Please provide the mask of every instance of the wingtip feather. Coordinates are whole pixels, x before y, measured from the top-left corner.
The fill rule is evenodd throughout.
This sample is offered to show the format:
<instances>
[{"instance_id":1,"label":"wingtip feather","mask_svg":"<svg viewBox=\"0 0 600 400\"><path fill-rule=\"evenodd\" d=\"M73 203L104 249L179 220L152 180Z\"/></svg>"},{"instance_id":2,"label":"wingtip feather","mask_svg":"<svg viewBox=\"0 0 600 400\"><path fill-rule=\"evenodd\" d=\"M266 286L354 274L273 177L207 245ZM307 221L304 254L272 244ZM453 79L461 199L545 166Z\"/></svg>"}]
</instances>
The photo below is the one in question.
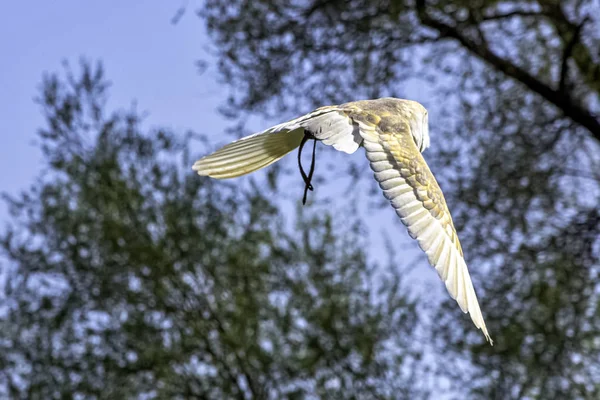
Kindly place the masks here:
<instances>
[{"instance_id":1,"label":"wingtip feather","mask_svg":"<svg viewBox=\"0 0 600 400\"><path fill-rule=\"evenodd\" d=\"M196 161L192 167L199 175L219 179L225 179L239 177L265 167L277 161L294 149L299 145L303 134L302 128L292 131L285 131L273 133L266 131L260 134L255 134L231 143L223 147L215 152Z\"/></svg>"}]
</instances>

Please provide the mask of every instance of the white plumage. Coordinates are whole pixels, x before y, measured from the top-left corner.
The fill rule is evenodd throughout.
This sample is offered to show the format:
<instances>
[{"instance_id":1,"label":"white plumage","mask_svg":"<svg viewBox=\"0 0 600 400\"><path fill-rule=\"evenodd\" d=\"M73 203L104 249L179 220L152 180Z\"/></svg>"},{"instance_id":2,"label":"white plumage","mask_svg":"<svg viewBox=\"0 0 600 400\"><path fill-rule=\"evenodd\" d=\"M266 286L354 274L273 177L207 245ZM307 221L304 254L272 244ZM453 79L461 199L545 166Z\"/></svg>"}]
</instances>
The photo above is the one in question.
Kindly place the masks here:
<instances>
[{"instance_id":1,"label":"white plumage","mask_svg":"<svg viewBox=\"0 0 600 400\"><path fill-rule=\"evenodd\" d=\"M345 153L353 153L361 146L365 148L367 158L382 191L407 229L409 234L426 254L429 262L436 270L452 298L456 300L463 312L469 313L476 327L482 330L487 340L492 343L485 324L452 219L441 190L421 154L429 146L428 113L421 104L408 100L387 98L353 102L335 106L323 107L303 116L234 142L212 154L197 161L193 167L199 174L216 178L229 178L243 175L271 164L299 146L305 135Z\"/></svg>"}]
</instances>

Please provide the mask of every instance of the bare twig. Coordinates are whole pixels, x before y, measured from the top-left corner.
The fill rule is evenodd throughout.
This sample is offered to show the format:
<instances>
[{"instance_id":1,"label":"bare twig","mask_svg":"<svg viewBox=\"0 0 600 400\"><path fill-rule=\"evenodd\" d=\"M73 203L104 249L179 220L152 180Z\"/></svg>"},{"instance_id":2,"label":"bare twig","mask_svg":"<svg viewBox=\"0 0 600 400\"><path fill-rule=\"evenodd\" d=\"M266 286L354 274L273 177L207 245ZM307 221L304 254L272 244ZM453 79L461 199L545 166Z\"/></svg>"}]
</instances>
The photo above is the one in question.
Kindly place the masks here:
<instances>
[{"instance_id":1,"label":"bare twig","mask_svg":"<svg viewBox=\"0 0 600 400\"><path fill-rule=\"evenodd\" d=\"M589 18L586 16L582 22L576 26L571 38L565 46L561 63L561 71L559 85L559 92L566 96L568 95L566 87L566 83L568 75L568 61L572 54L573 49L580 39L580 34L582 29Z\"/></svg>"},{"instance_id":2,"label":"bare twig","mask_svg":"<svg viewBox=\"0 0 600 400\"><path fill-rule=\"evenodd\" d=\"M541 12L537 11L516 10L510 12L502 13L498 13L485 16L482 17L482 21L490 21L495 20L506 19L514 17L535 17L544 16L545 14Z\"/></svg>"}]
</instances>

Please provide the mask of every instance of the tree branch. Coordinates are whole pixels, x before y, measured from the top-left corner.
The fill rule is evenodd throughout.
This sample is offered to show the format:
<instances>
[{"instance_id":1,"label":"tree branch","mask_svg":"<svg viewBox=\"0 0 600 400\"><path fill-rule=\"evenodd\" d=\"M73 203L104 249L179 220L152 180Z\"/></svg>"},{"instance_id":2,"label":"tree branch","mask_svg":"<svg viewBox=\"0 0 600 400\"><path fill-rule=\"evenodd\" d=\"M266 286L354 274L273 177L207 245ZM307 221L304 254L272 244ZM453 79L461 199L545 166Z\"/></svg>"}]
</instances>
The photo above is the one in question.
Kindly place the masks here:
<instances>
[{"instance_id":1,"label":"tree branch","mask_svg":"<svg viewBox=\"0 0 600 400\"><path fill-rule=\"evenodd\" d=\"M496 54L487 47L475 42L471 39L467 37L455 27L447 24L432 17L428 14L426 9L425 0L416 0L416 4L417 14L422 24L438 31L442 37L450 38L456 40L468 51L506 75L517 80L536 93L563 111L564 115L570 118L582 126L589 130L592 135L596 140L600 141L600 121L588 109L584 108L577 104L569 97L565 96L558 90L552 88L541 81L524 69L501 57Z\"/></svg>"},{"instance_id":2,"label":"tree branch","mask_svg":"<svg viewBox=\"0 0 600 400\"><path fill-rule=\"evenodd\" d=\"M257 399L261 398L260 394L261 392L253 377L251 373L246 366L245 362L239 354L237 349L232 348L231 351L235 357L238 363L238 366L247 383L253 399ZM215 311L209 305L208 309L211 315L212 320L216 323L217 329L221 335L225 338L229 336L227 330Z\"/></svg>"},{"instance_id":3,"label":"tree branch","mask_svg":"<svg viewBox=\"0 0 600 400\"><path fill-rule=\"evenodd\" d=\"M335 2L335 0L319 0L314 3L311 7L304 12L304 19L308 21L311 16L318 10L322 8L324 8L331 4Z\"/></svg>"},{"instance_id":4,"label":"tree branch","mask_svg":"<svg viewBox=\"0 0 600 400\"><path fill-rule=\"evenodd\" d=\"M588 86L600 95L600 63L595 62L588 47L580 40L574 43L571 51L573 60L581 73L581 76ZM583 26L589 19L589 15L584 18L583 21L577 24L570 21L565 14L561 7L560 2L545 1L547 2L540 2L545 14L549 16L549 20L553 25L558 35L566 47L572 39L574 31L581 30Z\"/></svg>"},{"instance_id":5,"label":"tree branch","mask_svg":"<svg viewBox=\"0 0 600 400\"><path fill-rule=\"evenodd\" d=\"M482 21L488 21L504 19L511 18L516 16L523 17L534 17L543 16L544 14L537 11L516 10L510 12L504 13L500 13L488 15L481 18Z\"/></svg>"},{"instance_id":6,"label":"tree branch","mask_svg":"<svg viewBox=\"0 0 600 400\"><path fill-rule=\"evenodd\" d=\"M574 46L579 42L580 38L580 34L583 27L587 21L587 16L576 28L572 35L571 39L569 41L564 47L563 55L561 65L561 71L559 85L559 92L565 95L569 95L566 89L566 83L568 72L568 61L572 54Z\"/></svg>"}]
</instances>

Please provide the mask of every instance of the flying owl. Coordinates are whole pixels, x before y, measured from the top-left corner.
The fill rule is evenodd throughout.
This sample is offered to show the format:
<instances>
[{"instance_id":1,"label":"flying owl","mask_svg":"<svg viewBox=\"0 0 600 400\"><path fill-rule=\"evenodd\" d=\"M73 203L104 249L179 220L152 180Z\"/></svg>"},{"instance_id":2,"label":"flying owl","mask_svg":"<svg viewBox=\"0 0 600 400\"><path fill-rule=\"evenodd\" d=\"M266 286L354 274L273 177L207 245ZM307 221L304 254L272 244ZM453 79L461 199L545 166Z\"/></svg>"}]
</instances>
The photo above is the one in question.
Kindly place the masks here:
<instances>
[{"instance_id":1,"label":"flying owl","mask_svg":"<svg viewBox=\"0 0 600 400\"><path fill-rule=\"evenodd\" d=\"M192 168L200 175L220 179L238 177L268 166L298 147L302 148L308 139L314 139L345 153L352 154L360 147L364 147L371 168L380 187L412 237L426 254L429 262L436 270L452 298L456 300L464 313L469 313L475 326L481 329L487 340L492 343L485 324L452 219L443 194L437 182L421 154L430 144L427 110L418 102L393 98L356 101L334 106L325 106L298 118L235 141L196 162ZM313 162L308 176L301 167L299 151L298 158L301 171L307 190L312 190L311 179L314 166L314 150L313 146Z\"/></svg>"}]
</instances>

